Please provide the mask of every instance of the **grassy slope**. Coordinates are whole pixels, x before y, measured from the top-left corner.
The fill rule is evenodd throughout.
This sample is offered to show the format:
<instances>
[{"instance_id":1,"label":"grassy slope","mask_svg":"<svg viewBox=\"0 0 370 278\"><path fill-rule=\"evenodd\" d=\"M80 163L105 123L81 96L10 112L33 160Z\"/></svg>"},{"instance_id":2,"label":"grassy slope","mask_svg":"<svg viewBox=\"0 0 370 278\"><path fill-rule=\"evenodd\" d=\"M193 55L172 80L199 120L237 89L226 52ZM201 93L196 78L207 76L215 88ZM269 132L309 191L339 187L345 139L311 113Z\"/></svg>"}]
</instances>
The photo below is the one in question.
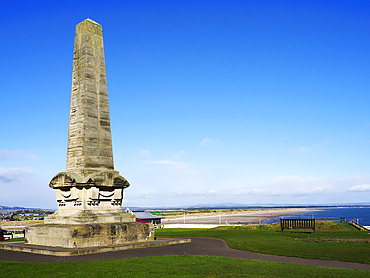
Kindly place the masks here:
<instances>
[{"instance_id":1,"label":"grassy slope","mask_svg":"<svg viewBox=\"0 0 370 278\"><path fill-rule=\"evenodd\" d=\"M224 239L230 247L237 249L261 253L287 256L307 258L325 259L365 263L370 263L370 244L366 242L330 242L314 241L308 242L300 240L307 238L314 238L318 239L323 238L370 238L369 232L360 232L345 223L340 224L332 223L318 223L317 231L315 233L298 230L292 230L280 232L278 225L269 225L237 227L221 227L213 229L165 229L156 231L156 236L172 236L195 237L211 237Z\"/></svg>"},{"instance_id":2,"label":"grassy slope","mask_svg":"<svg viewBox=\"0 0 370 278\"><path fill-rule=\"evenodd\" d=\"M163 257L136 258L102 261L59 263L22 263L6 262L0 261L0 277L15 277L19 278L24 277L332 277L369 277L369 271L361 270L336 269L312 266L256 261L230 258L209 257L201 256L165 256Z\"/></svg>"}]
</instances>

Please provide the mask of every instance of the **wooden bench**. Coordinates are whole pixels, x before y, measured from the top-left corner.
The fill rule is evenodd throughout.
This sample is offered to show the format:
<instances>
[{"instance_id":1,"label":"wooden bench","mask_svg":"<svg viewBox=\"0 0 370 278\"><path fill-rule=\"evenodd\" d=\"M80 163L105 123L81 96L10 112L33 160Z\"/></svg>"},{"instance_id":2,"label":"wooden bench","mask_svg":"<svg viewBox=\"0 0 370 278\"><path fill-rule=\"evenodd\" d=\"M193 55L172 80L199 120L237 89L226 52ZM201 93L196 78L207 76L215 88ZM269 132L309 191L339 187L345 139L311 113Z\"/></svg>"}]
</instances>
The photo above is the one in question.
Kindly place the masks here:
<instances>
[{"instance_id":1,"label":"wooden bench","mask_svg":"<svg viewBox=\"0 0 370 278\"><path fill-rule=\"evenodd\" d=\"M314 233L315 231L315 219L311 218L306 219L302 218L296 219L282 219L281 217L280 221L281 229L282 232L285 229L313 229Z\"/></svg>"}]
</instances>

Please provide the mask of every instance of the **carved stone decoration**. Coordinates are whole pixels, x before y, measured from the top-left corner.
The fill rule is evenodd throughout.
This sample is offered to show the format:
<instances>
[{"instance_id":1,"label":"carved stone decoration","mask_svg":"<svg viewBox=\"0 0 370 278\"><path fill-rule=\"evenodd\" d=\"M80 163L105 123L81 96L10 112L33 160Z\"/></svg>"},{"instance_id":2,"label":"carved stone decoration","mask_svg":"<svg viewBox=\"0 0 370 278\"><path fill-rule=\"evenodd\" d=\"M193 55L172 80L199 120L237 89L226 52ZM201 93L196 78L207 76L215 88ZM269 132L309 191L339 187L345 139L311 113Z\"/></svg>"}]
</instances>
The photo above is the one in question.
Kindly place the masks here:
<instances>
[{"instance_id":1,"label":"carved stone decoration","mask_svg":"<svg viewBox=\"0 0 370 278\"><path fill-rule=\"evenodd\" d=\"M52 188L56 190L56 197L58 204L60 210L67 210L79 206L83 209L95 209L101 207L106 209L111 208L116 209L117 207L121 207L123 195L122 191L130 185L128 181L120 175L117 171L111 170L106 170L104 171L97 171L85 177L83 177L79 174L67 171L59 173L52 178L49 185Z\"/></svg>"}]
</instances>

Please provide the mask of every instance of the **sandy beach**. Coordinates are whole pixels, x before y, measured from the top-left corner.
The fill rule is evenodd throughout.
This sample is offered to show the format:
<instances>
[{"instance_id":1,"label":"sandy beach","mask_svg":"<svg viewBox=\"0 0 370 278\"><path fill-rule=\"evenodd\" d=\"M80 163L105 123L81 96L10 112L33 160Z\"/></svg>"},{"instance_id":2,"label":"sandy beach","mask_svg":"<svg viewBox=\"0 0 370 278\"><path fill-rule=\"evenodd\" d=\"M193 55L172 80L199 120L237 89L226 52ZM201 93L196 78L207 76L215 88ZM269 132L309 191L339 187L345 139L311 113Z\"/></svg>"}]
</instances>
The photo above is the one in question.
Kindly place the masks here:
<instances>
[{"instance_id":1,"label":"sandy beach","mask_svg":"<svg viewBox=\"0 0 370 278\"><path fill-rule=\"evenodd\" d=\"M219 225L238 224L261 223L268 219L276 217L304 213L313 211L317 211L317 209L298 208L269 208L263 209L249 209L236 211L234 210L218 210L206 213L199 211L196 213L192 213L188 211L184 211L184 215L178 216L170 216L162 219L162 224L186 224L208 224ZM44 222L41 220L29 220L27 221L22 221L0 222L0 227L7 230L23 230L25 226Z\"/></svg>"},{"instance_id":2,"label":"sandy beach","mask_svg":"<svg viewBox=\"0 0 370 278\"><path fill-rule=\"evenodd\" d=\"M316 209L296 208L288 208L286 209L264 209L245 211L238 213L233 213L217 212L212 215L208 215L190 216L185 213L185 216L174 218L170 218L162 219L162 224L185 224L205 224L236 224L257 223L261 223L271 218L303 213L314 211Z\"/></svg>"}]
</instances>

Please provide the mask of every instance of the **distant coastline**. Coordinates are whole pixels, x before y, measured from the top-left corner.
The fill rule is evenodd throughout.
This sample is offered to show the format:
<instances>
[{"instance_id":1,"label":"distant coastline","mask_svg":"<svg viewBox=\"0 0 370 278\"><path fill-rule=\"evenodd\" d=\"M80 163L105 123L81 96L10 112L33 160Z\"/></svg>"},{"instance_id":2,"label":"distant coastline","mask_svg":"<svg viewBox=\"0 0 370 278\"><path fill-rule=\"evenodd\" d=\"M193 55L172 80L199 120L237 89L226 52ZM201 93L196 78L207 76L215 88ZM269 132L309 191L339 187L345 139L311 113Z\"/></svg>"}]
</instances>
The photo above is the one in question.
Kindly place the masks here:
<instances>
[{"instance_id":1,"label":"distant coastline","mask_svg":"<svg viewBox=\"0 0 370 278\"><path fill-rule=\"evenodd\" d=\"M287 216L288 218L303 217L312 217L318 219L322 218L331 217L344 218L346 222L353 221L363 226L370 226L370 206L361 206L351 207L339 206L337 207L331 207L323 208L322 210L318 210L310 212L304 212L297 215L293 215ZM272 218L265 222L265 224L277 223L280 220L277 218Z\"/></svg>"},{"instance_id":2,"label":"distant coastline","mask_svg":"<svg viewBox=\"0 0 370 278\"><path fill-rule=\"evenodd\" d=\"M325 209L332 208L354 208L359 207L370 208L370 203L352 204L314 204L310 205L304 204L305 205L293 204L270 204L266 205L262 204L258 205L236 204L231 203L229 204L205 204L193 206L177 206L179 207L171 206L146 206L130 207L131 210L139 211L148 210L204 210L217 209L215 210L224 209L285 209L304 208L308 209L325 208ZM23 210L37 210L54 211L57 209L26 207L20 206L0 205L0 210L3 211L12 210L10 211Z\"/></svg>"},{"instance_id":3,"label":"distant coastline","mask_svg":"<svg viewBox=\"0 0 370 278\"><path fill-rule=\"evenodd\" d=\"M194 224L247 224L258 223L260 224L269 219L276 217L305 213L316 211L316 209L300 208L259 208L257 209L247 209L243 210L235 211L235 209L227 210L228 209L220 210L214 210L210 212L204 212L203 210L193 211L183 211L184 214L180 216L169 216L162 220L162 224L177 224L181 223Z\"/></svg>"}]
</instances>

